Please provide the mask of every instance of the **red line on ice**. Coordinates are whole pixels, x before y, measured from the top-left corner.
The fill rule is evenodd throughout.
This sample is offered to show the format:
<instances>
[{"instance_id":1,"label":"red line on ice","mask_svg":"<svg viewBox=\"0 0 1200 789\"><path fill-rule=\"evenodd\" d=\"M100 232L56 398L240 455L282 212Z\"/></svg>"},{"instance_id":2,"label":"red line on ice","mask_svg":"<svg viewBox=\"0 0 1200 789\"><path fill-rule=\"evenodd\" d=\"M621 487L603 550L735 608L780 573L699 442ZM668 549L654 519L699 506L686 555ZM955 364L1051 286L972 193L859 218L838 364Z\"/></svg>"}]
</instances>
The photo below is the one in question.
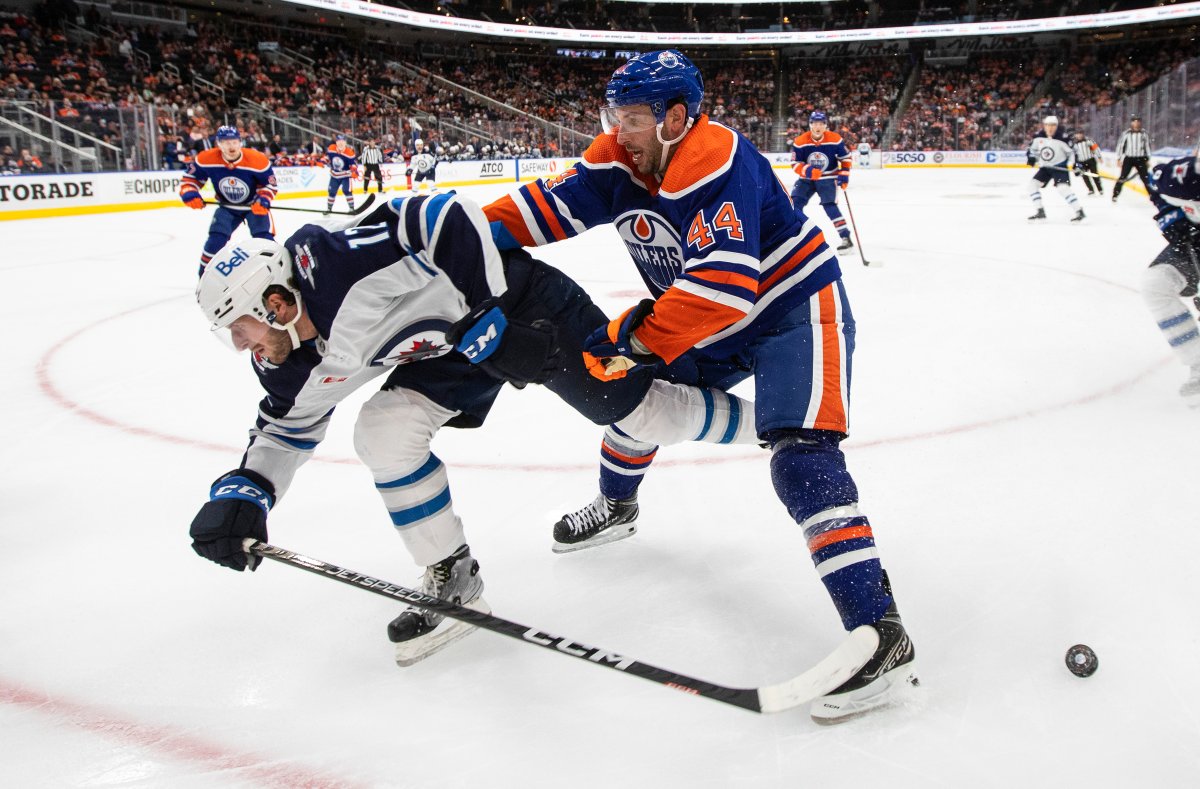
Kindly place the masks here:
<instances>
[{"instance_id":1,"label":"red line on ice","mask_svg":"<svg viewBox=\"0 0 1200 789\"><path fill-rule=\"evenodd\" d=\"M248 778L264 786L281 788L304 787L308 789L349 789L358 785L346 780L321 774L305 767L285 764L278 759L230 750L218 744L179 732L171 728L124 719L97 707L53 697L7 681L0 678L0 703L24 708L52 716L71 726L179 761L185 762L213 771L231 771L234 778Z\"/></svg>"},{"instance_id":2,"label":"red line on ice","mask_svg":"<svg viewBox=\"0 0 1200 789\"><path fill-rule=\"evenodd\" d=\"M44 353L36 368L36 381L41 392L63 408L89 421L127 434L151 439L175 445L218 452L227 455L240 455L244 448L191 438L121 421L92 410L60 390L54 382L51 373L55 356L65 347L83 335L104 324L162 304L179 297L172 297L132 308L97 320L62 338ZM970 432L1085 405L1120 393L1130 388L1147 375L1171 361L1171 357L1163 357L1134 374L1100 390L1061 402L1028 409L1011 414L932 430L859 442L851 439L846 448L854 450L916 442ZM570 464L493 463L453 460L449 464L455 468L494 471L545 472L568 471L593 471L596 463ZM730 454L711 458L659 460L654 463L655 468L723 464L749 461L767 457L764 452L740 453L730 448ZM359 460L352 458L328 458L316 456L314 461L342 465L359 465ZM1089 275L1078 275L1110 284L1115 284Z\"/></svg>"}]
</instances>

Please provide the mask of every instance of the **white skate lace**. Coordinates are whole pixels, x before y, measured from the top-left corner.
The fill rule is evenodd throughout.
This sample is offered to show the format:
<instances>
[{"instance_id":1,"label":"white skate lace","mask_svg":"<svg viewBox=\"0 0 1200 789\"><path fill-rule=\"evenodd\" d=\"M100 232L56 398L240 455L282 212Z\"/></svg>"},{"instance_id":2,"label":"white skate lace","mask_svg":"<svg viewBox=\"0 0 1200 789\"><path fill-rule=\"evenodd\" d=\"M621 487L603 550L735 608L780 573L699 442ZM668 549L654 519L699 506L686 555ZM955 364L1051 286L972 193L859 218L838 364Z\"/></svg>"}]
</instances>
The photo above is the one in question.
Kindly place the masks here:
<instances>
[{"instance_id":1,"label":"white skate lace","mask_svg":"<svg viewBox=\"0 0 1200 789\"><path fill-rule=\"evenodd\" d=\"M604 495L600 495L591 503L579 511L566 515L565 519L570 530L574 533L580 533L604 522L611 513L609 501Z\"/></svg>"}]
</instances>

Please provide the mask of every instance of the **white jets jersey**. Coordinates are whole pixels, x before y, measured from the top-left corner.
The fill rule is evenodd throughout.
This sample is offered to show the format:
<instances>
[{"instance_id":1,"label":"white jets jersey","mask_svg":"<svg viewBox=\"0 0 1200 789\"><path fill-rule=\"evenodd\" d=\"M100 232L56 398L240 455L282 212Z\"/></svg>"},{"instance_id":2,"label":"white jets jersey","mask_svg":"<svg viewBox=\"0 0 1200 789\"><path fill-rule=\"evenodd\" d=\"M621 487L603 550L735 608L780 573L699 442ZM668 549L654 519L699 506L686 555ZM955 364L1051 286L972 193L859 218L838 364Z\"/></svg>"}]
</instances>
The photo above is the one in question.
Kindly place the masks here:
<instances>
[{"instance_id":1,"label":"white jets jersey","mask_svg":"<svg viewBox=\"0 0 1200 789\"><path fill-rule=\"evenodd\" d=\"M857 147L857 152L861 155L865 155L870 153L871 149L870 144L866 142L860 142Z\"/></svg>"},{"instance_id":2,"label":"white jets jersey","mask_svg":"<svg viewBox=\"0 0 1200 789\"><path fill-rule=\"evenodd\" d=\"M1035 136L1029 148L1028 153L1035 161L1037 168L1052 167L1058 168L1067 167L1073 156L1073 150L1070 144L1056 132L1055 137L1047 137L1044 131L1040 131Z\"/></svg>"},{"instance_id":3,"label":"white jets jersey","mask_svg":"<svg viewBox=\"0 0 1200 789\"><path fill-rule=\"evenodd\" d=\"M411 165L415 173L425 173L431 171L436 167L437 161L433 155L427 152L422 152L414 155L411 160Z\"/></svg>"},{"instance_id":4,"label":"white jets jersey","mask_svg":"<svg viewBox=\"0 0 1200 789\"><path fill-rule=\"evenodd\" d=\"M304 309L320 335L293 351L279 366L255 355L254 368L266 393L242 464L271 480L281 498L296 472L324 437L334 407L356 389L395 367L456 352L445 343L445 331L472 307L507 290L503 262L481 208L449 192L431 197L396 198L334 231L313 223L302 228L286 240Z\"/></svg>"}]
</instances>

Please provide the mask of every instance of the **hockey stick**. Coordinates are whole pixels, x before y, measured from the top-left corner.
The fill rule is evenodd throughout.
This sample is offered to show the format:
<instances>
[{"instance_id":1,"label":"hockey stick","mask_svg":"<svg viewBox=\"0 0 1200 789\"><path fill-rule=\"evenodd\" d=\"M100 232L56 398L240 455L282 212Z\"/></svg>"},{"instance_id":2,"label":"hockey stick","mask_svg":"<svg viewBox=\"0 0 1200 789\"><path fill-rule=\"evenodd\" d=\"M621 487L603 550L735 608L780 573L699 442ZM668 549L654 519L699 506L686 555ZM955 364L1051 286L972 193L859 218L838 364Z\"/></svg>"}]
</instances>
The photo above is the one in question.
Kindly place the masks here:
<instances>
[{"instance_id":1,"label":"hockey stick","mask_svg":"<svg viewBox=\"0 0 1200 789\"><path fill-rule=\"evenodd\" d=\"M270 210L278 210L298 212L318 213L325 215L333 215L356 216L365 212L373 203L375 199L375 193L367 193L362 203L353 210L344 212L338 211L326 211L321 209L317 209L285 206L280 206L272 203ZM203 204L218 206L222 205L219 201L205 200Z\"/></svg>"},{"instance_id":2,"label":"hockey stick","mask_svg":"<svg viewBox=\"0 0 1200 789\"><path fill-rule=\"evenodd\" d=\"M865 267L874 266L878 268L883 266L882 261L877 261L871 262L866 259L857 228L847 191L843 189L842 194L845 199L846 204L851 226L853 231L862 263Z\"/></svg>"},{"instance_id":3,"label":"hockey stick","mask_svg":"<svg viewBox=\"0 0 1200 789\"><path fill-rule=\"evenodd\" d=\"M1072 174L1082 177L1086 176L1105 179L1122 183L1128 182L1133 177L1131 176L1124 179L1102 173L1083 170L1078 172L1070 168L1054 166L1047 166L1046 169Z\"/></svg>"},{"instance_id":4,"label":"hockey stick","mask_svg":"<svg viewBox=\"0 0 1200 789\"><path fill-rule=\"evenodd\" d=\"M798 676L780 683L757 688L732 688L703 681L630 658L462 606L344 568L248 538L244 544L247 552L301 569L512 638L601 666L637 676L691 694L701 696L758 713L773 713L795 708L832 691L854 675L873 655L879 644L878 632L870 626L859 626L832 652L813 667Z\"/></svg>"}]
</instances>

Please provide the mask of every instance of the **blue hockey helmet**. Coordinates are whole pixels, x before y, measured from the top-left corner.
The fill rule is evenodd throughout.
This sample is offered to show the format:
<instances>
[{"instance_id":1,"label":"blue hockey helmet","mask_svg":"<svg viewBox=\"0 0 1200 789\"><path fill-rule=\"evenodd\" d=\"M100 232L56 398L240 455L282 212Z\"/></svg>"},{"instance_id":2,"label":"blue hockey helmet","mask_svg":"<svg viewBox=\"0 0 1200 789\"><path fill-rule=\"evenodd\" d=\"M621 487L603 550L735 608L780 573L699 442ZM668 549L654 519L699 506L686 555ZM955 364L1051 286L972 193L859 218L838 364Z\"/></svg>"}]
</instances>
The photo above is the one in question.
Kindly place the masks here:
<instances>
[{"instance_id":1,"label":"blue hockey helmet","mask_svg":"<svg viewBox=\"0 0 1200 789\"><path fill-rule=\"evenodd\" d=\"M671 102L678 99L685 102L688 118L693 120L699 116L704 93L703 78L698 68L678 50L659 50L638 55L618 68L607 83L605 94L606 110L632 105L645 104L650 106L657 123L663 122ZM617 126L615 113L601 111L601 118L606 132L612 132Z\"/></svg>"},{"instance_id":2,"label":"blue hockey helmet","mask_svg":"<svg viewBox=\"0 0 1200 789\"><path fill-rule=\"evenodd\" d=\"M828 118L825 112L821 111L813 111L810 115L809 122L828 122Z\"/></svg>"},{"instance_id":3,"label":"blue hockey helmet","mask_svg":"<svg viewBox=\"0 0 1200 789\"><path fill-rule=\"evenodd\" d=\"M222 125L218 128L215 136L217 141L226 140L240 140L240 134L235 126Z\"/></svg>"}]
</instances>

